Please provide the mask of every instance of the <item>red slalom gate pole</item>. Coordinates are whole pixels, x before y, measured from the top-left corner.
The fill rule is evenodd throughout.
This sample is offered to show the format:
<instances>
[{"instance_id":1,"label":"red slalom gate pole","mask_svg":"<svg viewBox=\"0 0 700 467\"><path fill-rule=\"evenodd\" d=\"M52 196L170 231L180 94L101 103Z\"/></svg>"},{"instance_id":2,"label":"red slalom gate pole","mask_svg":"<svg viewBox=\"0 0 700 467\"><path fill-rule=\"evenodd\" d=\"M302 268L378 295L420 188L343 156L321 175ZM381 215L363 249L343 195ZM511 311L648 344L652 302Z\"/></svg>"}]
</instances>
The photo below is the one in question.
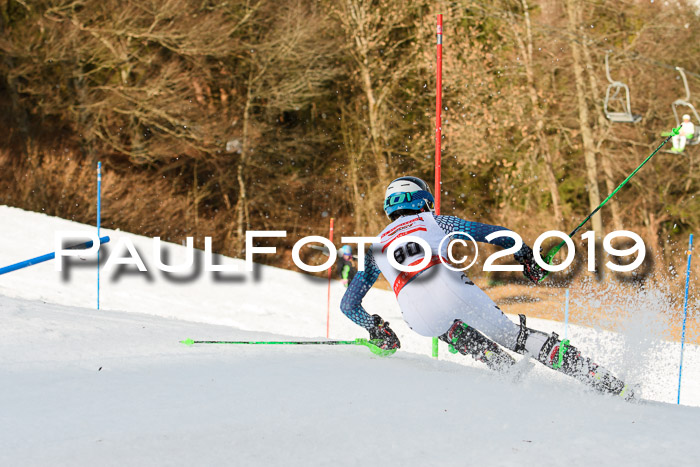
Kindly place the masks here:
<instances>
[{"instance_id":1,"label":"red slalom gate pole","mask_svg":"<svg viewBox=\"0 0 700 467\"><path fill-rule=\"evenodd\" d=\"M442 96L442 14L437 14L437 62L436 71L437 75L436 84L436 117L435 150L435 209L438 216L440 211L441 179L441 118Z\"/></svg>"},{"instance_id":2,"label":"red slalom gate pole","mask_svg":"<svg viewBox=\"0 0 700 467\"><path fill-rule=\"evenodd\" d=\"M441 184L441 118L442 96L442 47L443 19L442 14L437 14L437 46L436 87L436 119L435 142L435 212L438 216L440 212ZM438 340L435 336L432 341L432 357L438 358Z\"/></svg>"},{"instance_id":3,"label":"red slalom gate pole","mask_svg":"<svg viewBox=\"0 0 700 467\"><path fill-rule=\"evenodd\" d=\"M327 321L326 338L329 338L329 331L330 309L331 282L331 276L333 267L331 266L328 270L328 283L327 306ZM332 243L333 241L334 224L334 220L332 217L330 220L330 227L329 238ZM329 255L333 254L329 250Z\"/></svg>"}]
</instances>

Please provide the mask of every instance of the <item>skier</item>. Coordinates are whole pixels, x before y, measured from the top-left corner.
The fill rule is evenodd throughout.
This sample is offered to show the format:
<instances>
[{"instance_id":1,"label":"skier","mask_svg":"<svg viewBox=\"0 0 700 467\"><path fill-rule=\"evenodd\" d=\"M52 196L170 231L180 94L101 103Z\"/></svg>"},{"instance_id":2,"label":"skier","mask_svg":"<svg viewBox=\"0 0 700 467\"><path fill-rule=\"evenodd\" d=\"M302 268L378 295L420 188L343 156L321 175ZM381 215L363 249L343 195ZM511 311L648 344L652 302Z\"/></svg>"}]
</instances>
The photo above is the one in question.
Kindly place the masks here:
<instances>
[{"instance_id":1,"label":"skier","mask_svg":"<svg viewBox=\"0 0 700 467\"><path fill-rule=\"evenodd\" d=\"M352 248L348 245L344 245L339 251L341 255L338 261L337 269L342 283L347 288L357 271L354 259L352 255Z\"/></svg>"},{"instance_id":2,"label":"skier","mask_svg":"<svg viewBox=\"0 0 700 467\"><path fill-rule=\"evenodd\" d=\"M382 272L393 287L404 319L412 330L424 336L438 337L449 345L451 352L470 356L496 371L507 371L516 360L499 346L521 354L531 355L544 365L569 375L601 392L616 394L628 399L633 395L631 389L604 369L581 355L579 351L565 340L561 341L556 333L549 334L526 327L525 315L519 315L520 324L513 323L489 297L462 272L452 270L440 264L440 257L446 258L447 242L438 251L441 240L449 233L460 232L470 234L477 242L491 243L507 249L516 244L511 237L498 237L488 242L485 237L494 232L508 230L501 227L463 220L457 217L434 214L434 199L427 184L417 177L405 176L392 181L385 192L384 211L392 222L377 237L381 240L367 249L364 261L364 270L357 273L345 293L341 302L341 310L348 318L369 331L370 337L383 349L400 348L399 338L379 315L369 315L362 306L362 300ZM426 267L415 273L401 272L390 265L387 254L389 244L407 235L420 237L431 247L432 257ZM534 262L532 249L525 244L513 257L524 267L524 275L536 284L547 274ZM393 257L404 266L417 264L426 256L419 244L398 242ZM469 239L464 235L455 233L454 238Z\"/></svg>"}]
</instances>

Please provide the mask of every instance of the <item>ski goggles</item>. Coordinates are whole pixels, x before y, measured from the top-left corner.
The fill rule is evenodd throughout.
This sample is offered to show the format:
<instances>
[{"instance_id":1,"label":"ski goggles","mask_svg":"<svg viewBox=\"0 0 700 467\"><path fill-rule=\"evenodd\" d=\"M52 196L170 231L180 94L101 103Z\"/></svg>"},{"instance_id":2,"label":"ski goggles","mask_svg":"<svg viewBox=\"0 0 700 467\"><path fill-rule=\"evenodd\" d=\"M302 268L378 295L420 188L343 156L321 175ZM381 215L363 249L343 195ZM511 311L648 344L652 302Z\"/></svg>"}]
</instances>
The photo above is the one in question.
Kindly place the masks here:
<instances>
[{"instance_id":1,"label":"ski goggles","mask_svg":"<svg viewBox=\"0 0 700 467\"><path fill-rule=\"evenodd\" d=\"M390 194L384 201L384 210L387 215L390 215L396 211L405 209L419 211L424 207L428 207L430 211L434 211L434 198L429 192L422 190L411 192L398 192Z\"/></svg>"}]
</instances>

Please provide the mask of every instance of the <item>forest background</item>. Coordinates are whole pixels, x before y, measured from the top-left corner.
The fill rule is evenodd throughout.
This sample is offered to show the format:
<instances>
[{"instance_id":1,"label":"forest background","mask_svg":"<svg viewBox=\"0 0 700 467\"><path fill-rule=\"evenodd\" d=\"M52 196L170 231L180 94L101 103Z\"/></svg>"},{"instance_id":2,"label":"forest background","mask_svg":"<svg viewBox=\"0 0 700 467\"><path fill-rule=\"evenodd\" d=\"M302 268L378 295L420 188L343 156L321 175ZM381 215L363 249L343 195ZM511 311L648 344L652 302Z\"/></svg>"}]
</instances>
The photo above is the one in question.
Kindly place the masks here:
<instances>
[{"instance_id":1,"label":"forest background","mask_svg":"<svg viewBox=\"0 0 700 467\"><path fill-rule=\"evenodd\" d=\"M676 65L687 71L693 104L700 95L700 21L695 4L683 1L509 0L476 1L378 0L36 0L1 0L0 11L0 203L95 225L96 161L103 161L103 226L179 242L192 235L198 248L211 235L216 253L242 256L246 230L288 230L288 237L272 242L286 254L259 256L262 261L293 269L290 245L306 235L327 235L330 217L335 218L336 235L374 235L387 223L382 208L384 188L394 177L411 173L433 182L435 123L435 14L444 14L442 213L502 225L519 232L529 245L546 230L570 231L662 142L661 133L675 126L670 103L685 95ZM641 234L658 266L682 268L687 235L700 227L697 146L679 154L659 153L594 219L590 227L600 235L623 228ZM609 51L612 78L630 84L633 110L644 118L637 124L612 123L604 116L605 55Z\"/></svg>"}]
</instances>

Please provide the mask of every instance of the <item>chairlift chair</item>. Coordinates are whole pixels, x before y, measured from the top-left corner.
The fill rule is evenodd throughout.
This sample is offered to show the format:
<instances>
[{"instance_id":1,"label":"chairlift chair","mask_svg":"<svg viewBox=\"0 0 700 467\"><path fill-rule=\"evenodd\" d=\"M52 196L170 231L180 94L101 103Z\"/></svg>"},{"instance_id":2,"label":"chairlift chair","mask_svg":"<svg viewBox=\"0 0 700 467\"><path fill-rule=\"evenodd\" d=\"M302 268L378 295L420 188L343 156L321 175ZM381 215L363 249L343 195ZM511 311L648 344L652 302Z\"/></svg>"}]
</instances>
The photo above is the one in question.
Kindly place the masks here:
<instances>
[{"instance_id":1,"label":"chairlift chair","mask_svg":"<svg viewBox=\"0 0 700 467\"><path fill-rule=\"evenodd\" d=\"M680 74L683 81L685 92L685 99L677 99L672 104L672 108L676 124L676 128L681 125L678 109L680 107L688 107L695 118L695 132L692 139L686 140L686 145L697 145L700 141L700 117L695 107L690 102L690 92L686 76L683 69L677 66L676 69Z\"/></svg>"},{"instance_id":2,"label":"chairlift chair","mask_svg":"<svg viewBox=\"0 0 700 467\"><path fill-rule=\"evenodd\" d=\"M626 84L619 81L613 81L610 75L609 63L608 58L611 52L607 51L605 58L605 64L606 76L610 84L607 87L604 103L604 112L606 116L611 122L618 123L636 123L640 121L643 116L631 113L631 108L630 93L629 88ZM609 103L614 101L616 109L622 109L622 111L613 111L609 110ZM624 90L624 97L620 94Z\"/></svg>"}]
</instances>

